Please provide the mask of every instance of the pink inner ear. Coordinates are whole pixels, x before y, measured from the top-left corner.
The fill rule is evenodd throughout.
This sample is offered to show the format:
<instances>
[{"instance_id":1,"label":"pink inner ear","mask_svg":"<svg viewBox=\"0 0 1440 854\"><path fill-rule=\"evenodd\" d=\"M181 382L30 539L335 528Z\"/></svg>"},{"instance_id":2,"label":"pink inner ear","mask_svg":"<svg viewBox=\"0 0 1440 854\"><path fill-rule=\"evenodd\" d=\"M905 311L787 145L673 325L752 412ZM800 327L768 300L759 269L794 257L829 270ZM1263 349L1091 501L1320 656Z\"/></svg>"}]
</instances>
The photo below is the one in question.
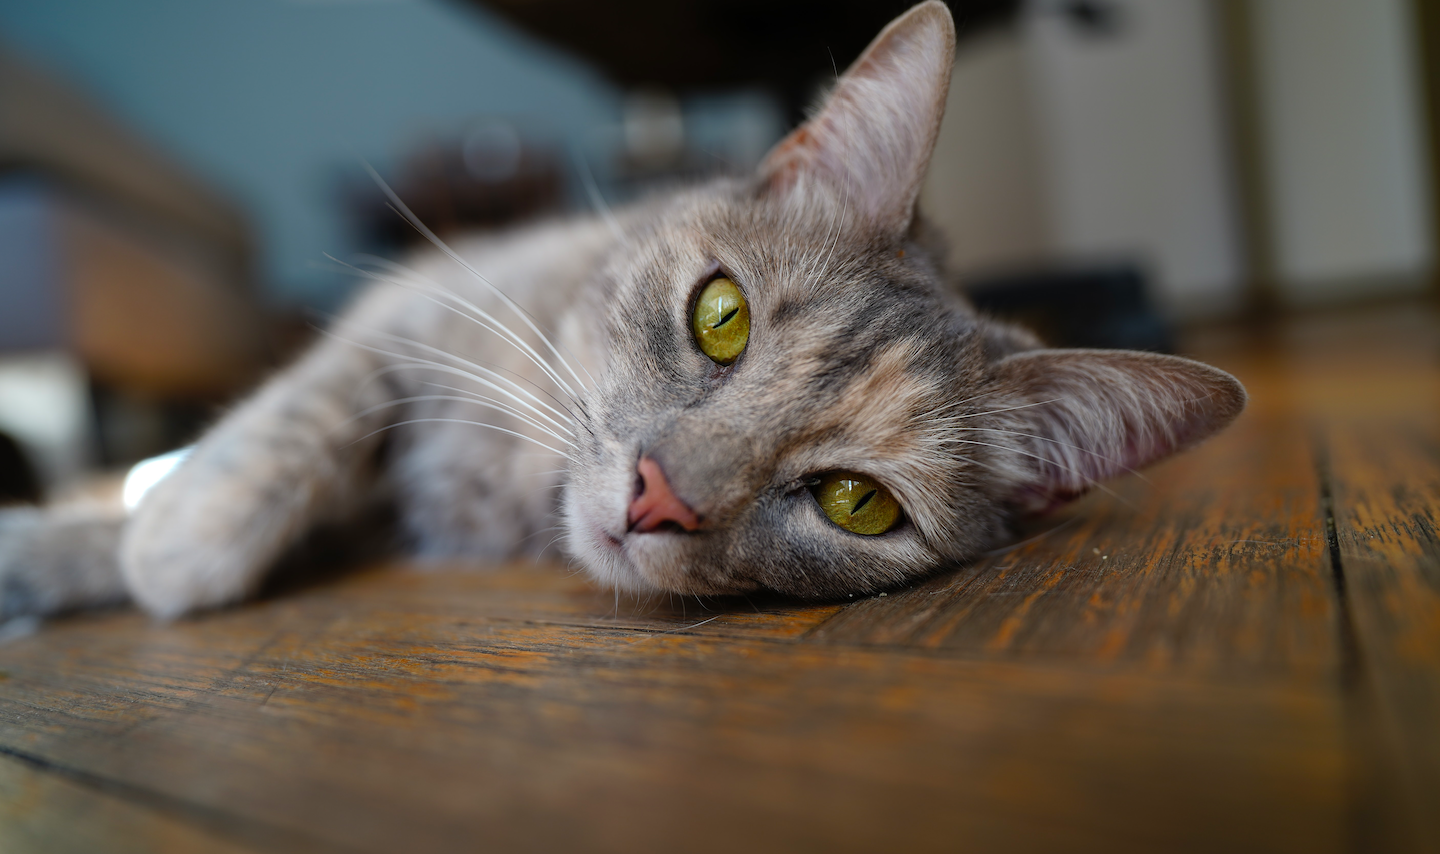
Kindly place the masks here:
<instances>
[{"instance_id":1,"label":"pink inner ear","mask_svg":"<svg viewBox=\"0 0 1440 854\"><path fill-rule=\"evenodd\" d=\"M767 187L774 192L783 192L790 189L795 183L803 161L808 156L805 152L812 144L812 135L808 124L798 128L776 145L767 156Z\"/></svg>"}]
</instances>

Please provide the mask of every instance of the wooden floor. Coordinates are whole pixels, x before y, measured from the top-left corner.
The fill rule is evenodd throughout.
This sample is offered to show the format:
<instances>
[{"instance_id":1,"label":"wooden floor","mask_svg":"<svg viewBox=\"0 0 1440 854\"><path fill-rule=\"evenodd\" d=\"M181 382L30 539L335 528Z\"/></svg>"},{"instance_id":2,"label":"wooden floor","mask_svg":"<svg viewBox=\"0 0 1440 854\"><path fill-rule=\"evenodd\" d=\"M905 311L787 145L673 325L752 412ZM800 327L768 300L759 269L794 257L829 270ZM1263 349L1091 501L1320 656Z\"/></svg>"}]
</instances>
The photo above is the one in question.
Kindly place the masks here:
<instances>
[{"instance_id":1,"label":"wooden floor","mask_svg":"<svg viewBox=\"0 0 1440 854\"><path fill-rule=\"evenodd\" d=\"M371 568L207 618L161 627L131 611L67 619L0 647L0 851L743 851L1438 851L1440 839L1440 322L1427 306L1403 306L1318 316L1267 330L1216 330L1190 339L1188 349L1239 375L1254 399L1243 419L1216 441L1048 519L1031 541L911 589L840 606L796 607L774 602L619 603L556 565L429 572Z\"/></svg>"}]
</instances>

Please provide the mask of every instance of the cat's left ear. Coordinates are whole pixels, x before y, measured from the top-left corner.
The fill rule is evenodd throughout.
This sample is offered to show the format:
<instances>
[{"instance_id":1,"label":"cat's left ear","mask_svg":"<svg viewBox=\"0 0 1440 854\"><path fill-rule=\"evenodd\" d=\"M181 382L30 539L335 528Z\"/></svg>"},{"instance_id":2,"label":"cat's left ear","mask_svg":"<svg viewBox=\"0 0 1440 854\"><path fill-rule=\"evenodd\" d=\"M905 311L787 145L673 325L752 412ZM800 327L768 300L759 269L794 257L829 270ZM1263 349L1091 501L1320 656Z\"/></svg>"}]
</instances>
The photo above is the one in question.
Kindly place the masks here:
<instances>
[{"instance_id":1,"label":"cat's left ear","mask_svg":"<svg viewBox=\"0 0 1440 854\"><path fill-rule=\"evenodd\" d=\"M939 0L928 0L891 22L840 78L819 114L791 133L769 153L759 169L767 190L784 191L806 176L837 182L844 189L849 206L869 217L888 234L901 235L908 229L943 116L955 50L955 28L948 8Z\"/></svg>"},{"instance_id":2,"label":"cat's left ear","mask_svg":"<svg viewBox=\"0 0 1440 854\"><path fill-rule=\"evenodd\" d=\"M1247 405L1246 391L1234 377L1209 365L1174 356L1126 351L1041 349L1004 356L994 366L995 399L1011 401L997 415L1000 424L988 435L974 437L988 443L1016 449L1014 479L1004 500L1021 512L1042 512L1082 494L1099 481L1140 468L1200 442L1233 421Z\"/></svg>"}]
</instances>

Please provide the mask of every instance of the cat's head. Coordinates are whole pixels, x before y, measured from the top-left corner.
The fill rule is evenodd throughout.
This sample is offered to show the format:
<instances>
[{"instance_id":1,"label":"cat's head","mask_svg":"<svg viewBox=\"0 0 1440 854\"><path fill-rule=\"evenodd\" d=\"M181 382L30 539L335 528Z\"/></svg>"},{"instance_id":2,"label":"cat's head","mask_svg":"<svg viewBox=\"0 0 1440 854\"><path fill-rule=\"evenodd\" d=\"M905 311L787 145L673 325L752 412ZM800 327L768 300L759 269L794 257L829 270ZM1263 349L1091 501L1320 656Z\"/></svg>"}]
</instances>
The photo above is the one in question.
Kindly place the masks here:
<instances>
[{"instance_id":1,"label":"cat's head","mask_svg":"<svg viewBox=\"0 0 1440 854\"><path fill-rule=\"evenodd\" d=\"M808 597L835 597L883 589L975 555L993 543L1014 516L1042 510L1080 494L1096 482L1192 445L1231 421L1245 405L1245 392L1230 375L1190 360L1132 352L1045 350L1028 334L979 318L946 287L936 257L924 247L914 209L941 120L954 52L954 28L945 5L931 0L892 22L838 82L820 113L776 146L751 180L715 183L638 208L624 220L625 239L599 277L590 311L605 326L609 352L573 455L563 507L570 551L600 580L625 590L710 594L766 589Z\"/></svg>"}]
</instances>

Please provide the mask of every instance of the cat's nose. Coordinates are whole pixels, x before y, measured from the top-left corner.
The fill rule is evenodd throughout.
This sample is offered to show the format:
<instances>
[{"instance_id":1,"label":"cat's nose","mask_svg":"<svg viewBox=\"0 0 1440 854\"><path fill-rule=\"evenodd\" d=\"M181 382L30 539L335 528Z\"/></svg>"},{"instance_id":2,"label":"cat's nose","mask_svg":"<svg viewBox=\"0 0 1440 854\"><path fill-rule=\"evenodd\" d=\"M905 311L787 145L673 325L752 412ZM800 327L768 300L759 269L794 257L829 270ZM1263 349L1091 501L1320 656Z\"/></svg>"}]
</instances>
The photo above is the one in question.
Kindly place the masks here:
<instances>
[{"instance_id":1,"label":"cat's nose","mask_svg":"<svg viewBox=\"0 0 1440 854\"><path fill-rule=\"evenodd\" d=\"M672 490L660 465L649 457L641 457L637 469L640 480L640 490L629 506L628 515L629 530L641 533L649 533L665 527L673 526L685 531L694 531L700 527L699 517Z\"/></svg>"}]
</instances>

